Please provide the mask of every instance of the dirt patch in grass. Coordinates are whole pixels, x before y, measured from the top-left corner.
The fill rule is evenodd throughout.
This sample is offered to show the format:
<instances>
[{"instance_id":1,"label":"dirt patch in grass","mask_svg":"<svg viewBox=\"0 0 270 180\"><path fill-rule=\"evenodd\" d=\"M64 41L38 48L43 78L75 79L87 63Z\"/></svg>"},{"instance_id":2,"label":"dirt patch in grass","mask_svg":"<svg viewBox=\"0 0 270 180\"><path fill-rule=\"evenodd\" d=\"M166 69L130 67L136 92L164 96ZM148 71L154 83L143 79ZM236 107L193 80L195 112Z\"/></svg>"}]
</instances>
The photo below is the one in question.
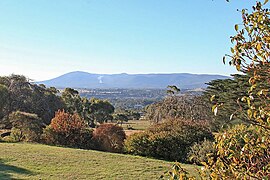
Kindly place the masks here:
<instances>
[{"instance_id":1,"label":"dirt patch in grass","mask_svg":"<svg viewBox=\"0 0 270 180\"><path fill-rule=\"evenodd\" d=\"M126 137L127 136L129 136L133 134L138 133L145 132L142 130L125 130Z\"/></svg>"}]
</instances>

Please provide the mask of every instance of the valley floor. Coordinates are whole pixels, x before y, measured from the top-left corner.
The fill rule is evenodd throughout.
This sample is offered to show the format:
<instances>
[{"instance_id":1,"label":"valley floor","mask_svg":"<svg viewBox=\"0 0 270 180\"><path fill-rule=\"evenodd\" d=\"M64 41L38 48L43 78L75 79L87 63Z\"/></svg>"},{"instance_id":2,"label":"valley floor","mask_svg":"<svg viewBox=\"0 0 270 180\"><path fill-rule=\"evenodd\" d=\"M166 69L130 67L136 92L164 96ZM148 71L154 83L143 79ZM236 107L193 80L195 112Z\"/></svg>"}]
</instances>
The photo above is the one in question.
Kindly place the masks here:
<instances>
[{"instance_id":1,"label":"valley floor","mask_svg":"<svg viewBox=\"0 0 270 180\"><path fill-rule=\"evenodd\" d=\"M0 180L9 179L85 179L139 179L158 179L163 172L169 169L172 163L165 161L157 160L141 157L128 155L108 153L89 150L85 150L57 147L37 144L17 143L0 143ZM195 172L195 167L192 165L183 165L184 168L191 172Z\"/></svg>"}]
</instances>

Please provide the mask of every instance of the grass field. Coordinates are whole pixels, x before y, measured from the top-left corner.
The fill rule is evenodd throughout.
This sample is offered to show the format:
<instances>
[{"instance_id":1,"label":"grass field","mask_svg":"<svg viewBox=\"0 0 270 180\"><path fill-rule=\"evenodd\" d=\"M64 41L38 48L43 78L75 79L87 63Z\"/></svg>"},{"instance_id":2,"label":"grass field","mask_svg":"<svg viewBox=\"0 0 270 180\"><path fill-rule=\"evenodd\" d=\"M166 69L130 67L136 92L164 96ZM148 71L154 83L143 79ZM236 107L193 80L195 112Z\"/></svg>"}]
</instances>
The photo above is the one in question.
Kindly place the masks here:
<instances>
[{"instance_id":1,"label":"grass field","mask_svg":"<svg viewBox=\"0 0 270 180\"><path fill-rule=\"evenodd\" d=\"M170 167L170 163L165 161L157 160L134 156L119 154L115 154L95 151L56 147L36 144L18 143L0 143L0 179L69 179L119 179L123 180L130 179L158 179L161 174ZM194 166L190 165L183 165L187 170L194 173Z\"/></svg>"},{"instance_id":2,"label":"grass field","mask_svg":"<svg viewBox=\"0 0 270 180\"><path fill-rule=\"evenodd\" d=\"M150 122L145 120L129 120L128 122L124 122L122 125L123 129L124 129L127 136L131 135L135 133L143 132L145 130L150 126ZM132 127L132 130L129 130L128 127Z\"/></svg>"},{"instance_id":3,"label":"grass field","mask_svg":"<svg viewBox=\"0 0 270 180\"><path fill-rule=\"evenodd\" d=\"M135 130L144 130L146 129L150 126L150 122L145 120L129 120L128 122L124 122L122 126L126 131L128 128L129 127L131 127Z\"/></svg>"}]
</instances>

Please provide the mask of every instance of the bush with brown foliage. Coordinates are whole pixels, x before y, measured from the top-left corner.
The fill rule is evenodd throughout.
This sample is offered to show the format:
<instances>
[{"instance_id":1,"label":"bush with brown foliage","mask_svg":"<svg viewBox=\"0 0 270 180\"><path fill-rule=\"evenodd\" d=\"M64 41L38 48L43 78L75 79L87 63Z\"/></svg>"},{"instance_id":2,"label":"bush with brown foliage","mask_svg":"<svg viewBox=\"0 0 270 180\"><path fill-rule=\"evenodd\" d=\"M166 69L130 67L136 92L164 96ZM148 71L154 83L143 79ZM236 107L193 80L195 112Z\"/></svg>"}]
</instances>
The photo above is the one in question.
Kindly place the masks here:
<instances>
[{"instance_id":1,"label":"bush with brown foliage","mask_svg":"<svg viewBox=\"0 0 270 180\"><path fill-rule=\"evenodd\" d=\"M95 143L95 148L99 150L111 152L118 152L118 153L123 151L123 145L124 141L126 138L125 132L124 132L123 128L117 125L111 124L102 124L94 131L93 135L93 139Z\"/></svg>"},{"instance_id":2,"label":"bush with brown foliage","mask_svg":"<svg viewBox=\"0 0 270 180\"><path fill-rule=\"evenodd\" d=\"M63 111L58 111L55 115L55 116L52 120L50 125L46 127L43 134L43 138L44 142L48 144L59 145L63 145L63 146L80 148L91 149L92 147L92 129L88 128L86 123L82 120L78 114L70 114Z\"/></svg>"}]
</instances>

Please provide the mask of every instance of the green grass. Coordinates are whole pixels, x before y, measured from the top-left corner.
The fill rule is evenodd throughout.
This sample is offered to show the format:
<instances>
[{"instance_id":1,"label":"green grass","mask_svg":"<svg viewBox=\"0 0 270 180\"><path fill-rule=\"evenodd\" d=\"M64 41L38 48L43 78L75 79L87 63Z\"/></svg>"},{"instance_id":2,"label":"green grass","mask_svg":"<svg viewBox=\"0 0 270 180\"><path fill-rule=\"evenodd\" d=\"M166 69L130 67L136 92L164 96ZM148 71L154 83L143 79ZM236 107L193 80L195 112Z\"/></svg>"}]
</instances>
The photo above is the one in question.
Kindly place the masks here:
<instances>
[{"instance_id":1,"label":"green grass","mask_svg":"<svg viewBox=\"0 0 270 180\"><path fill-rule=\"evenodd\" d=\"M129 120L128 122L124 122L122 126L126 131L128 128L128 126L133 128L135 130L143 130L147 129L150 125L150 122L145 120Z\"/></svg>"},{"instance_id":2,"label":"green grass","mask_svg":"<svg viewBox=\"0 0 270 180\"><path fill-rule=\"evenodd\" d=\"M149 179L158 179L161 174L170 167L171 163L164 161L128 155L108 153L89 150L84 150L49 146L37 144L17 143L0 143L0 179L73 179ZM183 165L184 168L191 172L195 172L193 165Z\"/></svg>"}]
</instances>

